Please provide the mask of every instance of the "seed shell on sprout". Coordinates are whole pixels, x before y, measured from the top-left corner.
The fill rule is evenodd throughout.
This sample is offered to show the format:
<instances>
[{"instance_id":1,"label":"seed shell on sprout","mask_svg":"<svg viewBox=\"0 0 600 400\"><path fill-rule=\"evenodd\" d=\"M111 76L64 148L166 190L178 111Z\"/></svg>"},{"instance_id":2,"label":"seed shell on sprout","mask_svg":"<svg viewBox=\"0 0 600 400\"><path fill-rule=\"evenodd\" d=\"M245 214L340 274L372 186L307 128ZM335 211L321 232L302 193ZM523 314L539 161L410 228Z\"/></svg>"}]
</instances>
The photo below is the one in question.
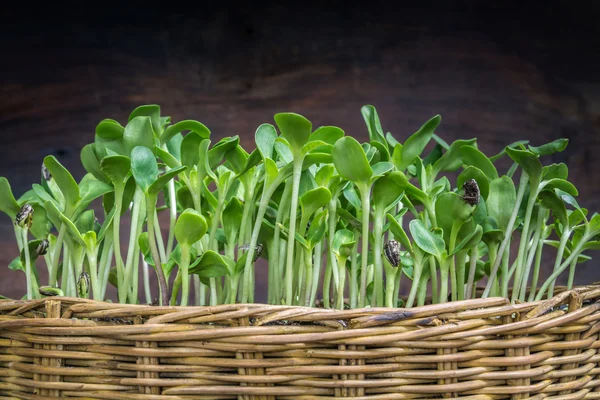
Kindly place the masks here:
<instances>
[{"instance_id":1,"label":"seed shell on sprout","mask_svg":"<svg viewBox=\"0 0 600 400\"><path fill-rule=\"evenodd\" d=\"M43 239L37 247L36 250L37 255L40 256L47 254L48 249L49 245L49 241L47 239Z\"/></svg>"},{"instance_id":2,"label":"seed shell on sprout","mask_svg":"<svg viewBox=\"0 0 600 400\"><path fill-rule=\"evenodd\" d=\"M32 221L34 210L30 204L26 203L21 208L17 214L15 218L15 224L21 227L26 227L24 226L31 227Z\"/></svg>"},{"instance_id":3,"label":"seed shell on sprout","mask_svg":"<svg viewBox=\"0 0 600 400\"><path fill-rule=\"evenodd\" d=\"M384 244L384 248L383 248L385 256L390 263L394 267L398 267L400 264L400 247L399 243L395 240L390 240Z\"/></svg>"},{"instance_id":4,"label":"seed shell on sprout","mask_svg":"<svg viewBox=\"0 0 600 400\"><path fill-rule=\"evenodd\" d=\"M464 194L462 198L466 202L472 206L474 206L478 204L480 200L480 191L476 179L472 179L464 182L463 186Z\"/></svg>"}]
</instances>

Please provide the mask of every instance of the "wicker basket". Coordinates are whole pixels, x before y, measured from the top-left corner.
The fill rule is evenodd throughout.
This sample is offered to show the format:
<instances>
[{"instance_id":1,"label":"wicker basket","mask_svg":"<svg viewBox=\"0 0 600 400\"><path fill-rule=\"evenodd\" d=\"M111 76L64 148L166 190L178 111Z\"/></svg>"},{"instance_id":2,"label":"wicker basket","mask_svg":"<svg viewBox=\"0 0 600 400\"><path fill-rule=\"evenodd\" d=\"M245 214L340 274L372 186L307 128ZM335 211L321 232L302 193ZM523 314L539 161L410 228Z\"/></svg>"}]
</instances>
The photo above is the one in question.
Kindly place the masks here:
<instances>
[{"instance_id":1,"label":"wicker basket","mask_svg":"<svg viewBox=\"0 0 600 400\"><path fill-rule=\"evenodd\" d=\"M453 398L470 399L591 399L600 398L599 340L600 322L600 286L589 286L561 292L552 299L542 302L511 305L503 298L479 299L406 309L368 309L340 311L312 308L241 304L212 307L168 307L124 305L69 298L0 302L0 397L8 399L49 399L74 397L82 399L312 399L346 397L361 399Z\"/></svg>"}]
</instances>

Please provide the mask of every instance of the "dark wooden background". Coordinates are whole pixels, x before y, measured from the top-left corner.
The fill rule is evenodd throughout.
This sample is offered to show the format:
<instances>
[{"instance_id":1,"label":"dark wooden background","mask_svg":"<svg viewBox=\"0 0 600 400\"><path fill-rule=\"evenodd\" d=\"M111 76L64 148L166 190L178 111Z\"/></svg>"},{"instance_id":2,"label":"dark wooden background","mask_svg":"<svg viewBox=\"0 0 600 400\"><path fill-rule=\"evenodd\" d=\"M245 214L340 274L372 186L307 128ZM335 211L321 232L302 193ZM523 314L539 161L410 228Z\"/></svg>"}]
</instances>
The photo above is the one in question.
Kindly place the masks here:
<instances>
[{"instance_id":1,"label":"dark wooden background","mask_svg":"<svg viewBox=\"0 0 600 400\"><path fill-rule=\"evenodd\" d=\"M513 141L527 138L537 145L564 136L571 140L566 152L553 156L553 162L567 162L572 180L579 189L581 205L600 212L600 101L599 2L552 2L419 2L420 7L403 8L376 0L360 3L343 1L299 2L292 6L281 2L196 2L187 6L164 3L156 7L147 4L101 8L87 3L69 7L4 4L0 21L0 120L1 138L0 175L9 178L17 197L39 179L39 168L44 156L54 154L80 178L83 173L78 157L81 147L93 139L94 128L103 117L125 122L130 111L139 104L156 103L175 120L190 118L201 120L213 131L213 138L238 134L250 148L255 128L280 111L297 111L312 120L314 125L336 124L352 135L367 138L359 107L367 103L377 106L385 129L402 139L416 130L425 120L438 113L444 118L438 133L450 141L460 137L477 137L484 152L494 153ZM5 266L17 255L10 220L3 215L0 219L0 265ZM15 297L23 295L23 276L0 267L0 294ZM578 268L577 283L588 283L600 279L600 253L596 259Z\"/></svg>"}]
</instances>

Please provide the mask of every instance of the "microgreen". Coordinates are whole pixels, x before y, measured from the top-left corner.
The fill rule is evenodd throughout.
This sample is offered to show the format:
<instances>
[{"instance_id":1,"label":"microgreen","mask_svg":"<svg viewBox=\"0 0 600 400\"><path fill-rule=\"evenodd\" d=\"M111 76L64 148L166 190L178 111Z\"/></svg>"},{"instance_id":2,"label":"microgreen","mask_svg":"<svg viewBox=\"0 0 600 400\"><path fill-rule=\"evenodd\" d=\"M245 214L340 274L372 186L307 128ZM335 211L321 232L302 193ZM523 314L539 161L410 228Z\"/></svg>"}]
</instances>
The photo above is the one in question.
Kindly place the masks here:
<instances>
[{"instance_id":1,"label":"microgreen","mask_svg":"<svg viewBox=\"0 0 600 400\"><path fill-rule=\"evenodd\" d=\"M486 284L482 296L502 296L516 302L552 296L555 283L564 274L571 289L578 264L590 259L584 252L600 248L600 214L590 214L576 202L577 190L569 180L566 164L545 163L555 152L566 151L567 139L536 145L523 140L510 144L488 157L473 138L447 142L436 133L442 118L437 114L404 138L384 131L377 109L370 104L361 108L369 140L361 143L334 125L316 127L302 115L285 111L274 115L275 125L264 123L255 132L253 149L245 149L238 135L212 141L210 129L197 120L172 121L153 104L133 109L125 124L106 118L97 124L93 141L81 148L80 161L86 173L78 181L55 156L44 157L39 181L15 200L8 180L0 177L0 209L13 223L19 253L8 268L26 274L25 299L47 296L74 296L105 300L108 282L116 286L119 303L140 303L138 285L143 285L146 303L154 302L149 267L154 268L159 285L158 304L203 305L255 301L256 280L267 272L267 303L342 308L424 305L430 292L433 303L475 298L477 286ZM551 275L541 276L544 249L556 247ZM48 271L48 282L40 282L38 268L44 262ZM121 238L122 219L130 219L129 236ZM412 281L408 294L400 292L402 276ZM168 230L160 227L162 209L168 212ZM498 167L501 157L513 161L508 171ZM258 259L267 260L267 270L262 270ZM172 288L167 285L176 270ZM141 262L142 280L137 282Z\"/></svg>"}]
</instances>

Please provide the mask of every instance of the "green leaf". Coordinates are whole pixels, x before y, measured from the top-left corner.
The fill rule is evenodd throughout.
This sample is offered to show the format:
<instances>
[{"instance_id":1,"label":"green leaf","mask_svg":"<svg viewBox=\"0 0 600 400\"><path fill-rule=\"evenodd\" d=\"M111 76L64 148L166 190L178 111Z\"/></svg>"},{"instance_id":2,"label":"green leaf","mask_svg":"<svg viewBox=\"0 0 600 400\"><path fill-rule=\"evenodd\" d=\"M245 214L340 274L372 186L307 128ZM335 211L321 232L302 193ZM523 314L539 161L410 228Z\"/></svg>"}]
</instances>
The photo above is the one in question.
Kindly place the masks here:
<instances>
[{"instance_id":1,"label":"green leaf","mask_svg":"<svg viewBox=\"0 0 600 400\"><path fill-rule=\"evenodd\" d=\"M404 171L409 165L413 164L416 158L420 156L431 139L434 132L441 122L441 115L436 115L429 120L423 125L405 141L404 145L400 147L399 162L395 163L396 167L401 171ZM397 151L395 147L394 152Z\"/></svg>"},{"instance_id":2,"label":"green leaf","mask_svg":"<svg viewBox=\"0 0 600 400\"><path fill-rule=\"evenodd\" d=\"M324 165L319 169L315 175L315 180L319 186L330 187L331 182L333 177L336 172L333 165Z\"/></svg>"},{"instance_id":3,"label":"green leaf","mask_svg":"<svg viewBox=\"0 0 600 400\"><path fill-rule=\"evenodd\" d=\"M164 174L160 176L152 183L148 189L148 194L153 195L157 195L169 181L179 174L186 170L188 168L185 166L181 166L176 168L168 170Z\"/></svg>"},{"instance_id":4,"label":"green leaf","mask_svg":"<svg viewBox=\"0 0 600 400\"><path fill-rule=\"evenodd\" d=\"M280 131L283 138L287 140L291 147L293 153L299 153L304 145L308 142L312 129L312 123L303 116L295 113L279 113L274 116L274 119Z\"/></svg>"},{"instance_id":5,"label":"green leaf","mask_svg":"<svg viewBox=\"0 0 600 400\"><path fill-rule=\"evenodd\" d=\"M434 256L439 260L441 260L445 252L445 245L444 240L440 236L433 233L429 230L421 220L414 219L410 222L409 229L416 245L425 252Z\"/></svg>"},{"instance_id":6,"label":"green leaf","mask_svg":"<svg viewBox=\"0 0 600 400\"><path fill-rule=\"evenodd\" d=\"M205 235L208 228L205 218L198 212L193 209L187 209L178 217L175 227L175 236L178 242L183 244L190 245L197 242Z\"/></svg>"},{"instance_id":7,"label":"green leaf","mask_svg":"<svg viewBox=\"0 0 600 400\"><path fill-rule=\"evenodd\" d=\"M382 176L393 169L394 167L392 163L383 161L384 162L379 162L373 165L372 168L372 176L371 181L373 181L377 178L381 177Z\"/></svg>"},{"instance_id":8,"label":"green leaf","mask_svg":"<svg viewBox=\"0 0 600 400\"><path fill-rule=\"evenodd\" d=\"M509 157L518 164L529 176L530 181L535 183L537 185L541 177L542 170L542 166L538 158L535 154L530 151L521 150L513 149L509 147L506 147L506 151Z\"/></svg>"},{"instance_id":9,"label":"green leaf","mask_svg":"<svg viewBox=\"0 0 600 400\"><path fill-rule=\"evenodd\" d=\"M222 219L222 223L225 235L228 241L233 240L230 244L234 244L241 226L241 223L243 211L243 206L240 200L236 197L232 197L223 210Z\"/></svg>"},{"instance_id":10,"label":"green leaf","mask_svg":"<svg viewBox=\"0 0 600 400\"><path fill-rule=\"evenodd\" d=\"M209 139L204 139L200 144L198 150L198 173L202 179L207 176L211 177L213 180L217 180L216 176L212 170L209 163L208 149L211 143Z\"/></svg>"},{"instance_id":11,"label":"green leaf","mask_svg":"<svg viewBox=\"0 0 600 400\"><path fill-rule=\"evenodd\" d=\"M86 171L93 174L98 180L105 182L109 182L109 178L102 171L100 167L100 163L97 158L94 149L94 143L91 143L84 146L81 151L80 155L80 159L83 166Z\"/></svg>"},{"instance_id":12,"label":"green leaf","mask_svg":"<svg viewBox=\"0 0 600 400\"><path fill-rule=\"evenodd\" d=\"M70 237L73 239L82 246L86 247L86 243L83 238L80 232L74 224L63 214L59 212L59 216L60 220L66 227Z\"/></svg>"},{"instance_id":13,"label":"green leaf","mask_svg":"<svg viewBox=\"0 0 600 400\"><path fill-rule=\"evenodd\" d=\"M306 234L306 237L309 243L309 248L314 248L315 245L321 241L325 234L327 229L327 216L328 212L327 209L321 209L313 218Z\"/></svg>"},{"instance_id":14,"label":"green leaf","mask_svg":"<svg viewBox=\"0 0 600 400\"><path fill-rule=\"evenodd\" d=\"M64 196L67 203L67 208L73 208L80 199L79 188L75 180L68 170L53 156L48 156L44 158L44 163L59 187Z\"/></svg>"},{"instance_id":15,"label":"green leaf","mask_svg":"<svg viewBox=\"0 0 600 400\"><path fill-rule=\"evenodd\" d=\"M332 197L330 192L327 188L323 187L317 187L316 189L310 190L305 193L300 199L300 202L302 213L303 218L307 218L316 212L319 208L324 207L328 204Z\"/></svg>"},{"instance_id":16,"label":"green leaf","mask_svg":"<svg viewBox=\"0 0 600 400\"><path fill-rule=\"evenodd\" d=\"M265 188L266 188L270 187L276 180L279 175L279 171L276 164L272 159L268 158L267 157L264 161L265 173Z\"/></svg>"},{"instance_id":17,"label":"green leaf","mask_svg":"<svg viewBox=\"0 0 600 400\"><path fill-rule=\"evenodd\" d=\"M181 160L181 144L183 140L183 135L180 133L178 133L169 140L166 145L168 152L179 161Z\"/></svg>"},{"instance_id":18,"label":"green leaf","mask_svg":"<svg viewBox=\"0 0 600 400\"><path fill-rule=\"evenodd\" d=\"M155 140L150 118L143 116L134 117L127 125L123 137L123 143L126 154L129 154L134 148L139 146L147 148L151 152L153 152L155 148Z\"/></svg>"},{"instance_id":19,"label":"green leaf","mask_svg":"<svg viewBox=\"0 0 600 400\"><path fill-rule=\"evenodd\" d=\"M376 141L381 143L386 144L383 131L378 114L374 106L370 105L366 105L361 108L361 112L368 129L369 133L369 137L371 142Z\"/></svg>"},{"instance_id":20,"label":"green leaf","mask_svg":"<svg viewBox=\"0 0 600 400\"><path fill-rule=\"evenodd\" d=\"M556 178L552 179L543 181L541 185L540 184L540 189L543 188L546 190L554 189L558 189L565 193L566 193L572 196L577 196L578 192L574 185L568 181L561 179Z\"/></svg>"},{"instance_id":21,"label":"green leaf","mask_svg":"<svg viewBox=\"0 0 600 400\"><path fill-rule=\"evenodd\" d=\"M424 204L428 202L429 198L427 194L420 189L410 183L408 183L405 190L408 197L412 200L417 200L419 203Z\"/></svg>"},{"instance_id":22,"label":"green leaf","mask_svg":"<svg viewBox=\"0 0 600 400\"><path fill-rule=\"evenodd\" d=\"M5 177L0 177L0 211L1 211L8 215L11 220L13 221L20 209L19 205L16 201L13 195L10 185L8 181Z\"/></svg>"},{"instance_id":23,"label":"green leaf","mask_svg":"<svg viewBox=\"0 0 600 400\"><path fill-rule=\"evenodd\" d=\"M463 162L470 166L476 167L483 172L490 181L499 177L496 168L486 155L480 151L475 147L471 145L461 146L461 155Z\"/></svg>"},{"instance_id":24,"label":"green leaf","mask_svg":"<svg viewBox=\"0 0 600 400\"><path fill-rule=\"evenodd\" d=\"M405 249L412 253L413 251L412 245L405 231L392 214L387 213L386 216L388 221L390 225L390 230L393 234L396 239L400 242Z\"/></svg>"},{"instance_id":25,"label":"green leaf","mask_svg":"<svg viewBox=\"0 0 600 400\"><path fill-rule=\"evenodd\" d=\"M490 182L489 194L486 200L488 215L494 219L497 223L499 228L505 233L516 201L516 190L513 181L507 176L503 176Z\"/></svg>"},{"instance_id":26,"label":"green leaf","mask_svg":"<svg viewBox=\"0 0 600 400\"><path fill-rule=\"evenodd\" d=\"M208 157L208 162L211 168L216 168L220 164L227 153L237 147L239 143L239 136L236 136L224 138L218 141L207 153Z\"/></svg>"},{"instance_id":27,"label":"green leaf","mask_svg":"<svg viewBox=\"0 0 600 400\"><path fill-rule=\"evenodd\" d=\"M473 230L459 242L451 252L450 252L449 256L451 256L462 250L468 250L478 245L481 241L483 234L483 230L481 225L476 225L475 230Z\"/></svg>"},{"instance_id":28,"label":"green leaf","mask_svg":"<svg viewBox=\"0 0 600 400\"><path fill-rule=\"evenodd\" d=\"M303 170L307 169L315 164L329 164L333 162L332 154L324 153L320 153L314 152L316 153L310 153L305 156L303 162L303 167L302 165Z\"/></svg>"},{"instance_id":29,"label":"green leaf","mask_svg":"<svg viewBox=\"0 0 600 400\"><path fill-rule=\"evenodd\" d=\"M153 153L148 148L140 146L136 146L131 153L131 170L134 178L138 186L147 194L151 185L157 180L158 174L158 167L156 159Z\"/></svg>"},{"instance_id":30,"label":"green leaf","mask_svg":"<svg viewBox=\"0 0 600 400\"><path fill-rule=\"evenodd\" d=\"M168 142L175 136L180 133L184 131L190 131L196 134L202 139L206 139L210 138L210 130L206 126L199 122L194 120L184 120L167 127L160 138L160 143L163 144Z\"/></svg>"},{"instance_id":31,"label":"green leaf","mask_svg":"<svg viewBox=\"0 0 600 400\"><path fill-rule=\"evenodd\" d=\"M506 147L510 147L513 148L518 146L519 145L524 145L529 143L529 141L527 140L519 140L521 141L517 141L510 144L504 148L497 154L493 156L489 157L490 161L495 162L499 159L506 154Z\"/></svg>"},{"instance_id":32,"label":"green leaf","mask_svg":"<svg viewBox=\"0 0 600 400\"><path fill-rule=\"evenodd\" d=\"M118 140L122 138L124 133L125 128L116 121L111 119L103 119L96 127L95 134L102 139L111 141L114 140Z\"/></svg>"},{"instance_id":33,"label":"green leaf","mask_svg":"<svg viewBox=\"0 0 600 400\"><path fill-rule=\"evenodd\" d=\"M565 205L562 200L558 197L554 191L544 190L538 194L538 198L541 202L544 207L552 211L554 218L559 220L563 227L569 227L569 221Z\"/></svg>"},{"instance_id":34,"label":"green leaf","mask_svg":"<svg viewBox=\"0 0 600 400\"><path fill-rule=\"evenodd\" d=\"M345 133L341 128L334 126L323 126L318 128L313 132L311 134L309 138L310 141L321 141L326 143L332 145L338 140L343 137Z\"/></svg>"},{"instance_id":35,"label":"green leaf","mask_svg":"<svg viewBox=\"0 0 600 400\"><path fill-rule=\"evenodd\" d=\"M186 166L190 169L194 168L198 164L199 160L199 151L200 145L203 141L208 139L203 138L195 132L190 132L182 139L180 151L181 153L181 164Z\"/></svg>"},{"instance_id":36,"label":"green leaf","mask_svg":"<svg viewBox=\"0 0 600 400\"><path fill-rule=\"evenodd\" d=\"M471 145L476 142L476 139L469 139L467 140L457 140L451 144L447 150L438 160L433 163L433 168L434 176L441 172L451 172L456 170L462 166L461 147L467 145Z\"/></svg>"},{"instance_id":37,"label":"green leaf","mask_svg":"<svg viewBox=\"0 0 600 400\"><path fill-rule=\"evenodd\" d=\"M567 147L569 140L565 138L560 138L549 143L536 147L532 146L528 146L529 150L534 154L538 156L550 155L559 152L561 152Z\"/></svg>"},{"instance_id":38,"label":"green leaf","mask_svg":"<svg viewBox=\"0 0 600 400\"><path fill-rule=\"evenodd\" d=\"M129 157L124 156L120 155L115 155L103 158L100 164L102 170L109 178L113 183L119 184L124 182L130 171L131 163Z\"/></svg>"},{"instance_id":39,"label":"green leaf","mask_svg":"<svg viewBox=\"0 0 600 400\"><path fill-rule=\"evenodd\" d=\"M85 212L81 213L81 215L76 219L74 223L79 231L84 233L90 231L94 230L95 218L95 214L94 210L86 210Z\"/></svg>"},{"instance_id":40,"label":"green leaf","mask_svg":"<svg viewBox=\"0 0 600 400\"><path fill-rule=\"evenodd\" d=\"M406 176L401 171L394 171L382 177L375 182L373 186L372 193L373 208L378 211L385 212L389 206L396 203L404 193L406 187L408 183Z\"/></svg>"},{"instance_id":41,"label":"green leaf","mask_svg":"<svg viewBox=\"0 0 600 400\"><path fill-rule=\"evenodd\" d=\"M147 117L149 118L154 132L158 135L162 130L162 126L160 114L160 106L152 104L153 105L143 105L138 107L132 111L128 119L129 123L130 122L137 117Z\"/></svg>"},{"instance_id":42,"label":"green leaf","mask_svg":"<svg viewBox=\"0 0 600 400\"><path fill-rule=\"evenodd\" d=\"M189 269L189 274L195 274L203 278L216 278L231 274L234 272L235 264L230 258L219 254L211 250L207 250L202 254L198 263Z\"/></svg>"},{"instance_id":43,"label":"green leaf","mask_svg":"<svg viewBox=\"0 0 600 400\"><path fill-rule=\"evenodd\" d=\"M356 239L354 233L351 231L346 229L342 229L335 232L333 240L333 252L338 256L343 255L341 256L347 257L351 256L354 244L356 243Z\"/></svg>"},{"instance_id":44,"label":"green leaf","mask_svg":"<svg viewBox=\"0 0 600 400\"><path fill-rule=\"evenodd\" d=\"M340 176L346 180L353 182L367 183L373 175L373 172L362 147L357 140L349 136L345 136L337 141L334 146L332 154L334 164Z\"/></svg>"},{"instance_id":45,"label":"green leaf","mask_svg":"<svg viewBox=\"0 0 600 400\"><path fill-rule=\"evenodd\" d=\"M255 140L257 148L263 158L269 158L273 159L273 153L275 142L277 138L277 132L274 126L270 124L265 123L258 127L255 133Z\"/></svg>"},{"instance_id":46,"label":"green leaf","mask_svg":"<svg viewBox=\"0 0 600 400\"><path fill-rule=\"evenodd\" d=\"M181 167L181 164L177 158L172 155L168 152L158 147L155 147L155 151L157 155L157 157L161 160L170 168L176 168Z\"/></svg>"},{"instance_id":47,"label":"green leaf","mask_svg":"<svg viewBox=\"0 0 600 400\"><path fill-rule=\"evenodd\" d=\"M543 180L548 180L556 178L560 179L567 180L568 176L568 167L563 163L558 164L554 163L543 167L542 172L542 176Z\"/></svg>"},{"instance_id":48,"label":"green leaf","mask_svg":"<svg viewBox=\"0 0 600 400\"><path fill-rule=\"evenodd\" d=\"M113 187L105 182L98 180L94 175L87 173L82 179L79 184L81 199L74 213L75 216L82 212L96 199L114 190Z\"/></svg>"},{"instance_id":49,"label":"green leaf","mask_svg":"<svg viewBox=\"0 0 600 400\"><path fill-rule=\"evenodd\" d=\"M476 181L480 191L480 194L483 199L487 199L489 195L490 187L489 181L487 176L478 168L474 166L469 166L460 173L457 179L457 188L461 189L464 183L472 179Z\"/></svg>"}]
</instances>

